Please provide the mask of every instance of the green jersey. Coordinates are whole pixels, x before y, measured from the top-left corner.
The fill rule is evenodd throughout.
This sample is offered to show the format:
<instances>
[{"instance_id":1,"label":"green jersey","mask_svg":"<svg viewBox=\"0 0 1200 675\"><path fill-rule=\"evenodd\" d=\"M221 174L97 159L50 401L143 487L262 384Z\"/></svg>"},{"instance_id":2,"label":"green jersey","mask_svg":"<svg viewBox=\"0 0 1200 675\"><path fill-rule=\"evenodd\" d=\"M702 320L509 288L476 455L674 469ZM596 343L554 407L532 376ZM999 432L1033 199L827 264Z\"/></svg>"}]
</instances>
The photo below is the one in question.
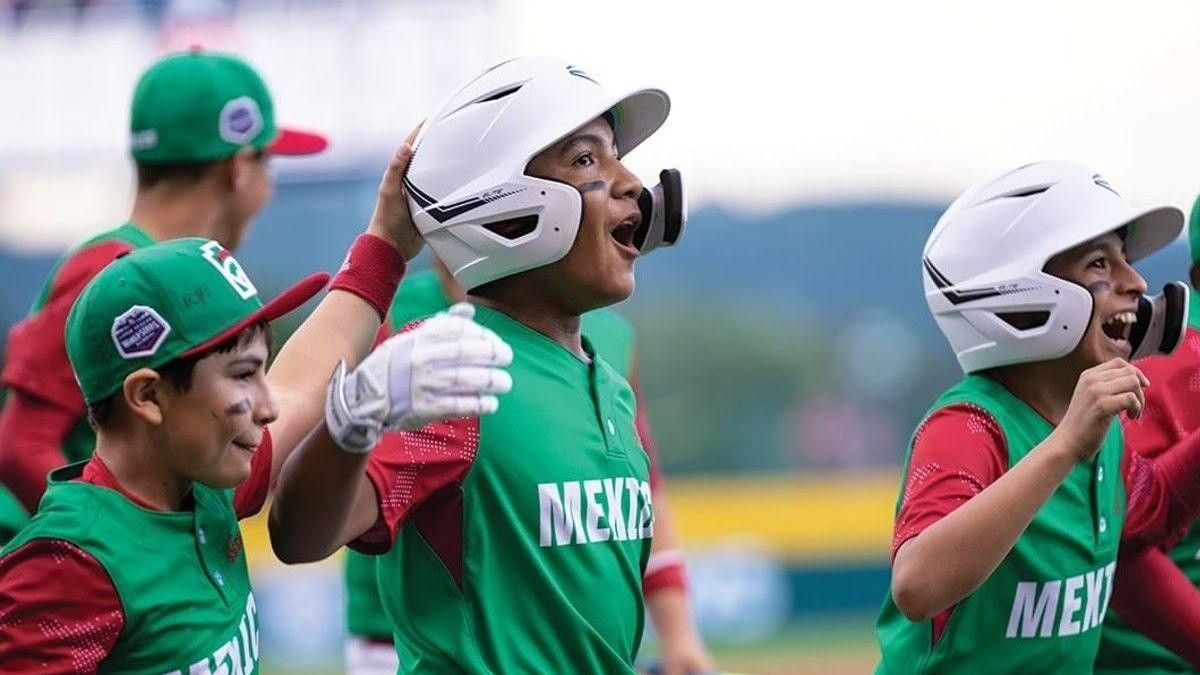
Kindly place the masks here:
<instances>
[{"instance_id":1,"label":"green jersey","mask_svg":"<svg viewBox=\"0 0 1200 675\"><path fill-rule=\"evenodd\" d=\"M636 435L634 394L626 381L584 337L587 364L555 342L495 310L477 306L475 321L493 330L514 349L513 386L494 415L431 425L418 431L391 435L373 451L367 472L380 498L381 522L354 544L361 549L388 550L376 564L383 602L392 621L401 671L408 673L632 673L643 630L642 574L649 552L654 525L649 480L650 462Z\"/></svg>"},{"instance_id":2,"label":"green jersey","mask_svg":"<svg viewBox=\"0 0 1200 675\"><path fill-rule=\"evenodd\" d=\"M29 521L29 515L14 495L4 486L0 484L0 545L9 540Z\"/></svg>"},{"instance_id":3,"label":"green jersey","mask_svg":"<svg viewBox=\"0 0 1200 675\"><path fill-rule=\"evenodd\" d=\"M955 606L936 644L933 640L932 621L913 622L902 615L888 594L877 624L877 636L883 656L876 675L955 673L1090 673L1098 650L1102 625L1110 599L1119 539L1125 517L1126 495L1120 468L1123 442L1119 423L1114 419L1096 457L1075 465L986 582ZM969 375L939 398L929 413L950 405L967 404L979 407L995 419L1005 437L1010 469L1052 432L1052 426L1020 399L986 375Z\"/></svg>"},{"instance_id":4,"label":"green jersey","mask_svg":"<svg viewBox=\"0 0 1200 675\"><path fill-rule=\"evenodd\" d=\"M376 572L377 557L347 550L345 565L346 593L346 625L350 635L374 638L386 638L392 635L393 627L382 604ZM433 271L427 270L407 276L403 281L389 311L388 320L392 331L398 331L410 322L428 317L449 307L453 301L446 295L440 280ZM632 325L616 312L601 309L582 316L582 330L596 350L617 371L628 378L631 370L635 335Z\"/></svg>"},{"instance_id":5,"label":"green jersey","mask_svg":"<svg viewBox=\"0 0 1200 675\"><path fill-rule=\"evenodd\" d=\"M174 512L151 511L135 504L115 490L75 480L83 473L86 461L61 468L51 473L49 487L34 518L2 551L4 556L37 539L68 541L92 556L108 575L121 604L125 622L115 644L98 668L99 673L255 673L259 653L257 615L231 491L193 484L191 510Z\"/></svg>"}]
</instances>

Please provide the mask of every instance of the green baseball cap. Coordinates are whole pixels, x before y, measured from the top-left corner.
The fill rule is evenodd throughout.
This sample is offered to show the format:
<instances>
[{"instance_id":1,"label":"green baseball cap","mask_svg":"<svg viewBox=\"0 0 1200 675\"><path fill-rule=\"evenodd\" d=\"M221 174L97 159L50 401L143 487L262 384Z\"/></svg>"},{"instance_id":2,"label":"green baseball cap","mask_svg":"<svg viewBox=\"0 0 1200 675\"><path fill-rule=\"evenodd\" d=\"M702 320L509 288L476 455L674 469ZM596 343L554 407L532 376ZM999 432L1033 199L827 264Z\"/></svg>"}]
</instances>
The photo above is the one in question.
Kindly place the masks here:
<instances>
[{"instance_id":1,"label":"green baseball cap","mask_svg":"<svg viewBox=\"0 0 1200 675\"><path fill-rule=\"evenodd\" d=\"M263 80L251 66L237 57L196 49L163 57L141 76L134 91L131 113L130 148L133 159L145 163L199 162L219 160L231 156L244 146L284 155L314 154L326 148L328 141L320 134L276 127L272 98Z\"/></svg>"},{"instance_id":2,"label":"green baseball cap","mask_svg":"<svg viewBox=\"0 0 1200 675\"><path fill-rule=\"evenodd\" d=\"M244 269L218 242L202 238L185 238L171 240L135 250L109 264L85 288L70 310L66 326L67 354L85 400L91 405L118 392L129 374L141 368L158 368L177 358L196 355L228 339L257 322L274 320L299 306L323 289L330 276L324 273L313 274L264 305Z\"/></svg>"}]
</instances>

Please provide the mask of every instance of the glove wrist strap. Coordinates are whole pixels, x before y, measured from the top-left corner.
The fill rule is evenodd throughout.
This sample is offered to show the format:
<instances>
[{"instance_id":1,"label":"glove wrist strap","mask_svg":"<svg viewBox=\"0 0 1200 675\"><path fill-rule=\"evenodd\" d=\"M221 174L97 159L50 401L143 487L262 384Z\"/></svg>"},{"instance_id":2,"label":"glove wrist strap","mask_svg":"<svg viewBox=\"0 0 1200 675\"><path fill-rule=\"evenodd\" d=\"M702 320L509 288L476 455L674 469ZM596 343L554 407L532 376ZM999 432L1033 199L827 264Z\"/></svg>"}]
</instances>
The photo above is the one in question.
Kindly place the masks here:
<instances>
[{"instance_id":1,"label":"glove wrist strap","mask_svg":"<svg viewBox=\"0 0 1200 675\"><path fill-rule=\"evenodd\" d=\"M344 362L339 362L328 385L325 407L325 419L329 434L336 444L348 453L357 454L366 454L374 447L382 434L382 425L375 420L355 415L345 394L347 373Z\"/></svg>"}]
</instances>

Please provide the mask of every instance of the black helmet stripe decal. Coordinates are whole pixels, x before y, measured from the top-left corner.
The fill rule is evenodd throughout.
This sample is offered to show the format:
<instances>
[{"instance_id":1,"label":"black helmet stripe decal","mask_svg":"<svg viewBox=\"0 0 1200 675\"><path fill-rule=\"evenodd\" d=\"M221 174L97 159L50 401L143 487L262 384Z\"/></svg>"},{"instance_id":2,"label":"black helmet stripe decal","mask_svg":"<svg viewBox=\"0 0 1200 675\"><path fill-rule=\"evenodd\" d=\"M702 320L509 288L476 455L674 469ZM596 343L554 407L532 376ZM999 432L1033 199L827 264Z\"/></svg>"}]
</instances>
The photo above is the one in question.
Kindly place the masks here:
<instances>
[{"instance_id":1,"label":"black helmet stripe decal","mask_svg":"<svg viewBox=\"0 0 1200 675\"><path fill-rule=\"evenodd\" d=\"M505 197L524 191L525 188L518 188L504 192L494 190L479 196L472 197L453 203L440 206L433 206L437 200L415 186L413 182L406 176L403 181L406 188L414 200L432 217L440 223L444 223L448 220Z\"/></svg>"},{"instance_id":2,"label":"black helmet stripe decal","mask_svg":"<svg viewBox=\"0 0 1200 675\"><path fill-rule=\"evenodd\" d=\"M933 264L927 257L923 259L924 268L930 276L935 285L952 304L956 305L1002 295L1003 292L995 288L963 289L953 290L953 285Z\"/></svg>"}]
</instances>

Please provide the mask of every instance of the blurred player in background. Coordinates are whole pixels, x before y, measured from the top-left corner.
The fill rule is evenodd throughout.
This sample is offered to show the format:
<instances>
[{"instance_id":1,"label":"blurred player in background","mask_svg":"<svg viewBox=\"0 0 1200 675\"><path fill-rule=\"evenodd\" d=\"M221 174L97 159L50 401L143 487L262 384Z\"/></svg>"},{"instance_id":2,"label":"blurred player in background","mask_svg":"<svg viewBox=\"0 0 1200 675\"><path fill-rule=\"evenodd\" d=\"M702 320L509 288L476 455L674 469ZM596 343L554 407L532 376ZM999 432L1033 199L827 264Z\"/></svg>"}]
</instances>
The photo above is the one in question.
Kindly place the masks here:
<instances>
[{"instance_id":1,"label":"blurred player in background","mask_svg":"<svg viewBox=\"0 0 1200 675\"><path fill-rule=\"evenodd\" d=\"M1178 673L1200 671L1200 561L1200 521L1193 521L1187 531L1181 531L1173 544L1122 553L1119 566L1123 571L1114 589L1113 607L1120 613L1110 613L1105 621L1095 673L1125 674ZM1189 228L1191 289L1186 329L1181 347L1169 356L1153 356L1135 363L1155 385L1147 390L1143 415L1123 421L1127 447L1149 458L1160 456L1200 430L1200 307L1195 290L1200 286L1200 198L1192 207Z\"/></svg>"},{"instance_id":2,"label":"blurred player in background","mask_svg":"<svg viewBox=\"0 0 1200 675\"><path fill-rule=\"evenodd\" d=\"M653 436L638 384L633 326L615 311L600 309L585 313L581 319L581 332L605 360L628 379L637 399L637 432L640 440L651 460L650 480L655 520L651 555L642 581L648 613L659 638L662 673L669 675L712 670L713 664L694 625L688 603L684 565L667 502ZM346 551L347 626L349 635L345 657L348 675L393 675L399 666L392 636L392 625L384 610L376 574L376 557L350 550ZM432 257L432 270L407 275L389 312L386 330L398 332L411 322L426 318L468 298L466 293L439 259Z\"/></svg>"},{"instance_id":3,"label":"blurred player in background","mask_svg":"<svg viewBox=\"0 0 1200 675\"><path fill-rule=\"evenodd\" d=\"M422 244L408 217L400 180L412 149L406 144L389 165L369 229L355 241L327 296L289 340L267 374L269 323L322 290L329 275L315 274L264 306L244 268L215 240L187 237L142 247L108 265L85 288L68 316L67 351L98 437L92 458L55 470L35 518L6 546L0 559L0 672L251 672L258 669L258 620L237 520L259 511L287 455L322 417L329 373L357 365L357 373L394 386L355 390L357 404L372 415L355 417L354 430L377 439L385 426L398 428L496 409L493 394L510 385L506 373L492 369L512 355L503 341L463 316L439 316L406 335L386 342L360 364L380 326L406 264ZM461 383L464 370L487 372L490 377L475 388ZM417 345L436 354L416 367Z\"/></svg>"},{"instance_id":4,"label":"blurred player in background","mask_svg":"<svg viewBox=\"0 0 1200 675\"><path fill-rule=\"evenodd\" d=\"M377 574L403 672L632 672L644 624L643 579L654 533L649 459L637 436L635 399L628 383L581 327L581 315L627 298L634 289L633 260L658 245L674 243L682 226L682 212L669 222L642 214L643 185L620 160L664 123L670 105L663 91L648 89L617 97L580 69L551 59L516 59L491 68L460 89L424 124L406 184L417 224L473 302L479 323L494 330L513 347L513 389L495 414L387 436L368 456L344 445L306 443L285 467L270 515L271 540L279 559L294 563L324 558L345 544L379 555ZM700 650L685 669L696 673L711 666Z\"/></svg>"},{"instance_id":5,"label":"blurred player in background","mask_svg":"<svg viewBox=\"0 0 1200 675\"><path fill-rule=\"evenodd\" d=\"M965 378L940 397L916 431L909 449L895 523L892 584L876 627L883 658L878 673L1091 672L1099 648L1101 625L1111 598L1118 548L1162 541L1200 510L1200 437L1150 461L1125 450L1117 414L1142 415L1148 378L1127 361L1132 357L1174 349L1184 320L1182 288L1174 288L1174 302L1151 303L1153 316L1138 314L1147 285L1130 264L1169 244L1182 229L1182 213L1171 207L1135 210L1092 170L1065 162L1042 162L1024 166L967 190L942 216L925 246L923 266L927 302L963 367Z\"/></svg>"},{"instance_id":6,"label":"blurred player in background","mask_svg":"<svg viewBox=\"0 0 1200 675\"><path fill-rule=\"evenodd\" d=\"M327 144L320 135L279 128L276 124L272 100L264 82L252 67L236 57L195 50L162 58L140 77L131 106L130 150L136 166L137 189L130 220L73 248L55 265L28 317L11 327L1 379L8 392L0 417L0 493L9 489L23 508L17 509L9 496L0 495L0 542L4 542L37 506L51 469L90 457L96 436L87 423L84 401L67 359L63 334L68 310L85 285L102 269L120 255L155 242L188 236L212 238L231 251L239 245L251 221L271 197L272 179L268 166L273 155L299 155L320 152Z\"/></svg>"}]
</instances>

